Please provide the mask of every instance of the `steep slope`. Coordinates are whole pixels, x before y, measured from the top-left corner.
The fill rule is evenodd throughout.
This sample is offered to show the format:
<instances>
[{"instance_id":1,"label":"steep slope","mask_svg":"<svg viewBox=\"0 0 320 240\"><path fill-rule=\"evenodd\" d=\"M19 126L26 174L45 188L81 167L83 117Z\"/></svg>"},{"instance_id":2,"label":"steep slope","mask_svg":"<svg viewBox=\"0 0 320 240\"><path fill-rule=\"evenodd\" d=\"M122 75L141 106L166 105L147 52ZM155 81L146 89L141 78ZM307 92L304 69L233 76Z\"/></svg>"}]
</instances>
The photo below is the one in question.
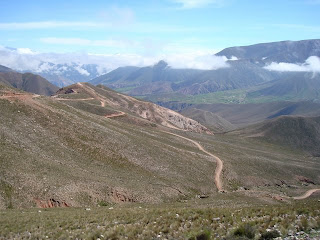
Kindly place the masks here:
<instances>
[{"instance_id":1,"label":"steep slope","mask_svg":"<svg viewBox=\"0 0 320 240\"><path fill-rule=\"evenodd\" d=\"M69 93L71 97L82 96L84 94L100 101L102 106L108 106L118 110L119 111L129 112L155 123L171 128L180 129L202 133L201 132L211 133L208 129L197 122L189 118L185 117L180 114L173 111L149 102L142 101L116 92L101 85L97 87L86 83L79 83L59 90L56 94L57 97L62 96L62 97Z\"/></svg>"},{"instance_id":2,"label":"steep slope","mask_svg":"<svg viewBox=\"0 0 320 240\"><path fill-rule=\"evenodd\" d=\"M57 91L58 87L55 86L43 78L38 75L35 75L31 73L26 73L22 74L8 69L5 71L1 71L0 74L0 82L19 89L29 92L44 95L51 95Z\"/></svg>"},{"instance_id":3,"label":"steep slope","mask_svg":"<svg viewBox=\"0 0 320 240\"><path fill-rule=\"evenodd\" d=\"M316 39L314 40L290 41L285 41L268 43L264 43L247 46L235 47L231 47L223 50L216 54L218 56L225 56L230 59L233 55L239 59L250 59L267 63L270 62L287 62L291 63L304 62L308 57L313 56L320 56L320 39Z\"/></svg>"},{"instance_id":4,"label":"steep slope","mask_svg":"<svg viewBox=\"0 0 320 240\"><path fill-rule=\"evenodd\" d=\"M255 137L264 139L270 142L276 143L276 144L288 146L294 149L300 149L309 153L315 156L320 156L320 117L301 117L283 116L278 118L264 122L255 126L250 127L246 129L241 130L241 132L250 137Z\"/></svg>"},{"instance_id":5,"label":"steep slope","mask_svg":"<svg viewBox=\"0 0 320 240\"><path fill-rule=\"evenodd\" d=\"M0 129L0 208L9 207L24 207L39 206L43 204L56 204L72 206L80 206L95 205L101 202L161 202L203 193L213 194L217 191L214 185L215 162L205 154L200 152L192 143L187 143L182 139L169 135L163 131L168 129L149 122L129 112L122 116L113 118L104 117L100 103L95 99L84 100L68 98L64 99L46 97L17 91L9 87L1 86L0 91L1 124ZM86 102L91 109L81 109L78 104ZM106 91L101 89L101 94ZM110 108L106 112L114 110Z\"/></svg>"}]
</instances>

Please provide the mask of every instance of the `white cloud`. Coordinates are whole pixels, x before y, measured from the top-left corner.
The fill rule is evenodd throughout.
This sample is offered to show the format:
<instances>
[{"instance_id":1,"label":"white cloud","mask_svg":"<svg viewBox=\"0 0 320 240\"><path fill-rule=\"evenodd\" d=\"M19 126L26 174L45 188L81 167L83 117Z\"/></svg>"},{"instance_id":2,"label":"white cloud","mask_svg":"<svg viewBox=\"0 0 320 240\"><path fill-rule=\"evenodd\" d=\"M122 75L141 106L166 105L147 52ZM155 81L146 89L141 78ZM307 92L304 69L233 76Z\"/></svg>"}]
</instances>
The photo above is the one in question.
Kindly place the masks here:
<instances>
[{"instance_id":1,"label":"white cloud","mask_svg":"<svg viewBox=\"0 0 320 240\"><path fill-rule=\"evenodd\" d=\"M210 54L203 55L185 54L173 54L175 55L171 55L164 57L164 60L173 68L179 68L177 69L187 68L205 70L216 70L216 69L229 67L229 65L227 62L227 58Z\"/></svg>"},{"instance_id":2,"label":"white cloud","mask_svg":"<svg viewBox=\"0 0 320 240\"><path fill-rule=\"evenodd\" d=\"M172 1L182 5L182 8L187 9L197 8L201 8L209 5L222 6L222 4L225 2L222 0L174 0Z\"/></svg>"},{"instance_id":3,"label":"white cloud","mask_svg":"<svg viewBox=\"0 0 320 240\"><path fill-rule=\"evenodd\" d=\"M36 52L33 52L31 49L27 48L18 48L17 51L18 53L23 54L36 54Z\"/></svg>"},{"instance_id":4,"label":"white cloud","mask_svg":"<svg viewBox=\"0 0 320 240\"><path fill-rule=\"evenodd\" d=\"M84 69L79 66L76 66L75 68L80 74L88 76L91 74L86 70Z\"/></svg>"},{"instance_id":5,"label":"white cloud","mask_svg":"<svg viewBox=\"0 0 320 240\"><path fill-rule=\"evenodd\" d=\"M153 65L160 60L165 60L173 68L192 68L196 69L209 70L228 67L227 58L223 57L214 56L211 51L207 50L198 51L189 49L189 52L180 48L181 52L172 52L164 54L160 51L156 54L128 54L124 53L116 54L96 54L80 52L70 53L45 53L35 52L29 49L19 49L7 48L0 46L0 64L19 71L30 71L39 73L50 72L60 75L67 71L70 65L71 66L76 69L80 74L89 76L89 72L84 69L84 65L91 64L96 64L99 74L103 74L107 72L123 66L136 66L140 67Z\"/></svg>"},{"instance_id":6,"label":"white cloud","mask_svg":"<svg viewBox=\"0 0 320 240\"><path fill-rule=\"evenodd\" d=\"M231 56L231 58L227 60L231 61L233 61L240 60L235 56Z\"/></svg>"},{"instance_id":7,"label":"white cloud","mask_svg":"<svg viewBox=\"0 0 320 240\"><path fill-rule=\"evenodd\" d=\"M311 56L302 64L297 64L281 62L279 63L273 62L269 65L264 68L272 71L289 72L320 72L320 58L316 56Z\"/></svg>"}]
</instances>

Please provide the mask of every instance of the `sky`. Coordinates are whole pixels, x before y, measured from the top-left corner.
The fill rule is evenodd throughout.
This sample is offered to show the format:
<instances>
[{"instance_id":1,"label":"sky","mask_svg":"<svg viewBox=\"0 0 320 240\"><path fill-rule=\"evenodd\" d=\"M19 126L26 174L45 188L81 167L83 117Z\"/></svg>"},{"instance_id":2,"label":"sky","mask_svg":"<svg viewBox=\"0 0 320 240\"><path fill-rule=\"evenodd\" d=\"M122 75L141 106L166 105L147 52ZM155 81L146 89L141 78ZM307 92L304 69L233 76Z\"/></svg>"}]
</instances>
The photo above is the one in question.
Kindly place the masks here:
<instances>
[{"instance_id":1,"label":"sky","mask_svg":"<svg viewBox=\"0 0 320 240\"><path fill-rule=\"evenodd\" d=\"M41 0L10 0L1 0L0 19L0 46L16 48L19 54L39 54L50 53L62 56L59 61L64 58L81 58L93 56L107 56L109 61L119 62L113 66L129 64L138 65L146 65L161 59L170 59L176 65L184 59L190 59L191 65L205 68L209 56L227 47L248 45L257 43L287 40L320 39L320 0L173 0L97 0L93 1L75 0L57 0L53 1ZM216 58L211 61L220 62Z\"/></svg>"}]
</instances>

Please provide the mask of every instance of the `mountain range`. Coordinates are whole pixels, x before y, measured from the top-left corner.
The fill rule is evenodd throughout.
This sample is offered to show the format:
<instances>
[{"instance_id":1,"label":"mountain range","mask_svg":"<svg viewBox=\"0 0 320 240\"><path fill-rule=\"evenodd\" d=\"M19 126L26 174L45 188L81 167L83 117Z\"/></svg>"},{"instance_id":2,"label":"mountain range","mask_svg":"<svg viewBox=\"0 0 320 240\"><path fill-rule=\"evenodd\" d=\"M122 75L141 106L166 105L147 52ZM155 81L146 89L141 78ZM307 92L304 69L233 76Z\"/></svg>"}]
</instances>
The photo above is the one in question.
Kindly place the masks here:
<instances>
[{"instance_id":1,"label":"mountain range","mask_svg":"<svg viewBox=\"0 0 320 240\"><path fill-rule=\"evenodd\" d=\"M42 62L39 66L39 70L35 71L34 73L38 74L48 80L53 84L59 87L67 86L77 82L86 82L90 80L99 76L100 75L99 70L99 66L95 64L81 64L72 62L68 64L56 64L48 62Z\"/></svg>"},{"instance_id":2,"label":"mountain range","mask_svg":"<svg viewBox=\"0 0 320 240\"><path fill-rule=\"evenodd\" d=\"M227 48L216 54L216 56L225 56L229 67L221 68L215 70L173 69L166 62L161 61L153 66L140 68L134 67L122 67L101 76L91 81L92 84L102 84L130 95L136 96L156 102L159 101L178 101L183 102L185 98L193 99L193 103L201 96L209 103L214 103L216 99L212 101L209 96L215 96L223 93L228 94L231 99L233 95L232 90L240 90L245 92L244 101L248 102L253 101L302 100L319 100L320 90L319 86L320 52L320 40L306 40L302 41L288 41L258 44L249 46ZM237 99L235 101L242 101Z\"/></svg>"}]
</instances>

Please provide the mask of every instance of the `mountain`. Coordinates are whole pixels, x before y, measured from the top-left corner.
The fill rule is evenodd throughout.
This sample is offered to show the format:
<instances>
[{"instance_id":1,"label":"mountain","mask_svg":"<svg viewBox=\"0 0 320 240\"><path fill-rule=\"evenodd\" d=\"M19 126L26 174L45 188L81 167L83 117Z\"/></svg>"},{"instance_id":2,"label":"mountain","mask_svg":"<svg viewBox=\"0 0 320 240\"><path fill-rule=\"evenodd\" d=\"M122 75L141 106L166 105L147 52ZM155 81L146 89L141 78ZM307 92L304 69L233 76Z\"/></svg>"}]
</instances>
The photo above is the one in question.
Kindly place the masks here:
<instances>
[{"instance_id":1,"label":"mountain","mask_svg":"<svg viewBox=\"0 0 320 240\"><path fill-rule=\"evenodd\" d=\"M320 157L320 117L308 117L286 116L282 116L275 119L270 120L254 126L241 130L240 132L248 137L261 138L267 141L278 144L287 146L293 149L299 149L307 152L315 156Z\"/></svg>"},{"instance_id":2,"label":"mountain","mask_svg":"<svg viewBox=\"0 0 320 240\"><path fill-rule=\"evenodd\" d=\"M125 81L125 80L128 76L140 68L137 67L130 66L126 67L120 67L109 73L108 76L104 75L97 77L90 81L90 83L95 85L100 84L104 84L110 82L110 84L112 84L118 82L119 82L119 85L115 85L119 88L122 87L121 82Z\"/></svg>"},{"instance_id":3,"label":"mountain","mask_svg":"<svg viewBox=\"0 0 320 240\"><path fill-rule=\"evenodd\" d=\"M7 67L0 65L0 72L12 72L13 70Z\"/></svg>"},{"instance_id":4,"label":"mountain","mask_svg":"<svg viewBox=\"0 0 320 240\"><path fill-rule=\"evenodd\" d=\"M265 63L274 62L302 63L310 56L316 56L320 57L320 39L315 39L313 40L291 41L286 41L267 43L263 43L247 46L232 47L224 49L216 54L218 56L225 56L230 59L233 56L239 59L251 59L255 61L260 61Z\"/></svg>"},{"instance_id":5,"label":"mountain","mask_svg":"<svg viewBox=\"0 0 320 240\"><path fill-rule=\"evenodd\" d=\"M0 82L7 85L20 89L25 91L42 95L51 95L57 91L58 87L55 86L40 76L31 73L27 73L21 74L3 66L0 66Z\"/></svg>"},{"instance_id":6,"label":"mountain","mask_svg":"<svg viewBox=\"0 0 320 240\"><path fill-rule=\"evenodd\" d=\"M174 69L168 66L166 62L162 61L153 66L138 68L133 67L119 68L89 82L93 84L103 84L114 89L124 88L126 93L137 96L142 95L148 95L172 93L190 94L192 95L247 87L272 80L277 73L271 72L260 67L249 61L229 61L230 67L214 70L179 69Z\"/></svg>"},{"instance_id":7,"label":"mountain","mask_svg":"<svg viewBox=\"0 0 320 240\"><path fill-rule=\"evenodd\" d=\"M41 76L45 78L55 85L59 87L70 85L77 82L85 82L97 77L109 71L111 67L105 59L102 64L103 58L95 55L78 53L43 53L23 48L0 47L0 65L4 65L9 67L15 71L23 73L30 72Z\"/></svg>"},{"instance_id":8,"label":"mountain","mask_svg":"<svg viewBox=\"0 0 320 240\"><path fill-rule=\"evenodd\" d=\"M297 72L293 73L288 73L278 79L273 81L270 86L268 86L257 91L253 91L248 93L248 98L253 98L257 96L260 97L280 97L284 99L293 100L315 100L320 101L320 73L312 73Z\"/></svg>"},{"instance_id":9,"label":"mountain","mask_svg":"<svg viewBox=\"0 0 320 240\"><path fill-rule=\"evenodd\" d=\"M165 62L161 61L153 66L140 68L134 67L122 67L101 76L91 81L92 84L103 84L109 87L123 92L133 96L138 96L142 98L156 102L159 101L170 101L182 99L186 96L201 96L208 101L211 99L209 94L227 92L225 91L236 90L246 91L247 95L245 101L259 102L268 101L288 100L292 101L307 100L317 100L319 95L317 76L314 72L291 72L270 70L270 63L277 64L281 62L296 64L295 67L306 67L309 63L305 63L310 56L320 57L320 40L304 40L302 41L288 41L258 44L249 46L239 47L233 47L225 49L214 55L226 57L227 61L228 67L220 68L213 70L179 69L175 69L171 67ZM275 100L271 99L274 94L278 96ZM279 89L284 92L281 96Z\"/></svg>"},{"instance_id":10,"label":"mountain","mask_svg":"<svg viewBox=\"0 0 320 240\"><path fill-rule=\"evenodd\" d=\"M61 87L67 86L77 82L86 82L101 75L100 70L98 65L94 64L81 64L77 63L63 64L56 64L49 62L42 62L39 66L37 71L33 72L47 79L56 86ZM104 68L103 72L107 71Z\"/></svg>"}]
</instances>

